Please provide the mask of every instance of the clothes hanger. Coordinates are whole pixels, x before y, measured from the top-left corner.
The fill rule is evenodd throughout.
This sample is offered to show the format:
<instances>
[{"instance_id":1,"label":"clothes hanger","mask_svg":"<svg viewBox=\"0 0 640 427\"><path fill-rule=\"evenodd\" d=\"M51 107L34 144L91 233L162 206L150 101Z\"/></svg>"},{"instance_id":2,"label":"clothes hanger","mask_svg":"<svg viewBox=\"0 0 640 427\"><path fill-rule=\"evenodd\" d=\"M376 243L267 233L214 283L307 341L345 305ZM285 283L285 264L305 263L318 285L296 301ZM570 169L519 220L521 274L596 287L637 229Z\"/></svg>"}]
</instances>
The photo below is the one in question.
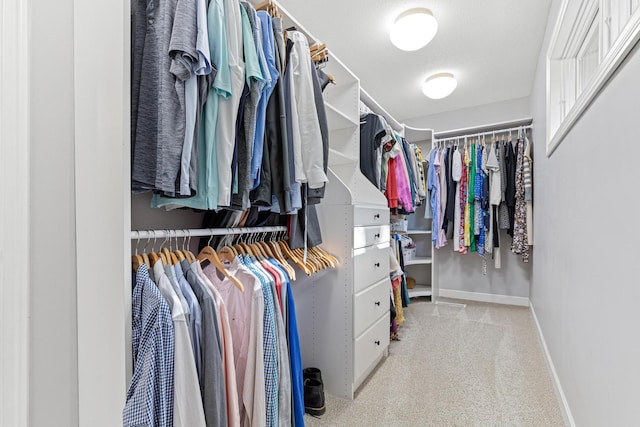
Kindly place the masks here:
<instances>
[{"instance_id":1,"label":"clothes hanger","mask_svg":"<svg viewBox=\"0 0 640 427\"><path fill-rule=\"evenodd\" d=\"M160 257L154 250L157 239L156 231L154 230L153 229L154 240L151 248L151 252L149 253L149 257L151 265L153 266L161 259Z\"/></svg>"},{"instance_id":2,"label":"clothes hanger","mask_svg":"<svg viewBox=\"0 0 640 427\"><path fill-rule=\"evenodd\" d=\"M174 256L177 257L177 261L180 262L181 262L185 259L185 255L184 254L179 248L179 243L177 230L174 230L175 234L176 249L177 250L173 251Z\"/></svg>"},{"instance_id":3,"label":"clothes hanger","mask_svg":"<svg viewBox=\"0 0 640 427\"><path fill-rule=\"evenodd\" d=\"M273 6L272 0L267 0L260 3L259 3L254 7L256 11L261 10L267 10L272 6Z\"/></svg>"},{"instance_id":4,"label":"clothes hanger","mask_svg":"<svg viewBox=\"0 0 640 427\"><path fill-rule=\"evenodd\" d=\"M140 239L138 234L138 240L137 238L135 249L135 253L132 257L132 267L134 271L138 270L140 266L144 264L144 260L141 255L138 254L138 247Z\"/></svg>"},{"instance_id":5,"label":"clothes hanger","mask_svg":"<svg viewBox=\"0 0 640 427\"><path fill-rule=\"evenodd\" d=\"M207 260L213 265L241 291L244 292L244 286L240 280L238 279L227 270L222 263L215 250L209 245L213 236L212 235L207 246L200 251L197 258L200 262Z\"/></svg>"},{"instance_id":6,"label":"clothes hanger","mask_svg":"<svg viewBox=\"0 0 640 427\"><path fill-rule=\"evenodd\" d=\"M308 275L310 275L311 271L309 267L302 262L303 261L296 256L292 251L288 244L284 239L278 242L284 253L287 257L289 259L303 271Z\"/></svg>"},{"instance_id":7,"label":"clothes hanger","mask_svg":"<svg viewBox=\"0 0 640 427\"><path fill-rule=\"evenodd\" d=\"M169 230L165 230L166 236L164 241L162 245L161 253L166 257L167 263L165 266L166 268L166 265L174 265L177 263L177 259L176 255L172 253L171 248L171 237L170 232ZM168 242L169 244L169 248L165 247L164 244Z\"/></svg>"}]
</instances>

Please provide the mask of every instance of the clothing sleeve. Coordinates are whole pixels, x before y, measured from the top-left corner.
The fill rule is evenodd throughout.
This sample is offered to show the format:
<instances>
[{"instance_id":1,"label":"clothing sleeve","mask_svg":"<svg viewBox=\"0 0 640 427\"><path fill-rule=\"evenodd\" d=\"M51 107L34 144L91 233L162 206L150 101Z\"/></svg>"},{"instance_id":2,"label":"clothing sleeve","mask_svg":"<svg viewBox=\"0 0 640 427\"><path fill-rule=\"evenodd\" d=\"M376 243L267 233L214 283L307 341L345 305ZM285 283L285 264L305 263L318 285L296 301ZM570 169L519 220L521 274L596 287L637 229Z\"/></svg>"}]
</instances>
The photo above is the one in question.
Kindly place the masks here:
<instances>
[{"instance_id":1,"label":"clothing sleeve","mask_svg":"<svg viewBox=\"0 0 640 427\"><path fill-rule=\"evenodd\" d=\"M197 24L197 16L196 1L182 0L177 2L175 14L169 47L169 54L172 59L170 69L171 73L181 80L187 80L192 74L192 70L195 69L199 61L199 57L196 48L197 35L198 31Z\"/></svg>"},{"instance_id":2,"label":"clothing sleeve","mask_svg":"<svg viewBox=\"0 0 640 427\"><path fill-rule=\"evenodd\" d=\"M328 180L323 167L323 148L322 137L315 104L310 62L306 59L310 56L308 46L305 36L298 32L291 32L290 36L294 39L294 46L291 54L290 63L292 74L292 107L294 119L293 127L295 170L296 181L308 184L309 188L319 188Z\"/></svg>"}]
</instances>

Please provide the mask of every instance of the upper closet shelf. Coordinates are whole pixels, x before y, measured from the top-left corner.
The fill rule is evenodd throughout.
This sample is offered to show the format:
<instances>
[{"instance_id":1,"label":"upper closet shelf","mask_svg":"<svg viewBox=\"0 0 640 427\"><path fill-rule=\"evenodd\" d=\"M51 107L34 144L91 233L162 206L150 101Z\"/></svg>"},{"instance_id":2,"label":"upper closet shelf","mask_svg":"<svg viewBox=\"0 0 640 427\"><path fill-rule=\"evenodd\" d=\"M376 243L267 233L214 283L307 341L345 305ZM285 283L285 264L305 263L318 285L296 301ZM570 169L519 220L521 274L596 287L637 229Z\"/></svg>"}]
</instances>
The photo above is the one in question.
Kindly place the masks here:
<instances>
[{"instance_id":1,"label":"upper closet shelf","mask_svg":"<svg viewBox=\"0 0 640 427\"><path fill-rule=\"evenodd\" d=\"M328 125L330 130L337 130L356 127L360 124L354 120L338 109L331 104L327 102L325 103L327 114Z\"/></svg>"}]
</instances>

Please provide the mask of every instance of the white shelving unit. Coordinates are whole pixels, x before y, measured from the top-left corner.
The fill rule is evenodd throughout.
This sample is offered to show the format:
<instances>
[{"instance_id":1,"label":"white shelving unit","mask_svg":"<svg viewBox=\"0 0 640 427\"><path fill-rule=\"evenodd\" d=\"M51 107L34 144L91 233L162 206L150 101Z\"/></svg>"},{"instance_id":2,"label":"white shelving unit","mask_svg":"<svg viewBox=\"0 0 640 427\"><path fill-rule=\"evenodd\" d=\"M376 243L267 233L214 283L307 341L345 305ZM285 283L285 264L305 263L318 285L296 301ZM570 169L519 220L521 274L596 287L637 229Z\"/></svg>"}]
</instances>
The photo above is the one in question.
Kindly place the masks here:
<instances>
[{"instance_id":1,"label":"white shelving unit","mask_svg":"<svg viewBox=\"0 0 640 427\"><path fill-rule=\"evenodd\" d=\"M433 301L437 295L437 269L436 254L432 242L432 227L430 218L424 218L425 210L429 202L428 197L423 205L417 208L415 213L407 217L408 227L406 234L412 237L416 246L416 256L409 260L405 260L405 273L416 280L416 287L408 290L410 298L423 297L431 297ZM405 126L405 137L408 141L417 145L421 148L425 160L432 148L433 134L432 129L418 129Z\"/></svg>"}]
</instances>

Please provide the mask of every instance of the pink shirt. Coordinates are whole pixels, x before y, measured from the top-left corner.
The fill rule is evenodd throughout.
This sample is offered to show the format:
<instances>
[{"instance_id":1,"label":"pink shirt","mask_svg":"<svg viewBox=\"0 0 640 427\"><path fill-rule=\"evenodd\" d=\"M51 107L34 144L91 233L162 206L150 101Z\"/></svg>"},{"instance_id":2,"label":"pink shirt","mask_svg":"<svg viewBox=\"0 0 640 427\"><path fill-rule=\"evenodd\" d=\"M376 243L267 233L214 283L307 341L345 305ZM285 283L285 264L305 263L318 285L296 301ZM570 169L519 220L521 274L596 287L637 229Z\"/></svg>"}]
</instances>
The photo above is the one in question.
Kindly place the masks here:
<instances>
[{"instance_id":1,"label":"pink shirt","mask_svg":"<svg viewBox=\"0 0 640 427\"><path fill-rule=\"evenodd\" d=\"M245 290L241 291L227 278L219 279L214 266L207 266L204 270L204 274L218 291L225 303L229 320L229 326L233 341L233 354L235 362L236 380L239 401L243 403L240 405L241 425L262 426L266 425L266 402L264 372L263 329L264 301L261 282L245 267L234 260L233 264L227 267L228 271L243 283Z\"/></svg>"}]
</instances>

